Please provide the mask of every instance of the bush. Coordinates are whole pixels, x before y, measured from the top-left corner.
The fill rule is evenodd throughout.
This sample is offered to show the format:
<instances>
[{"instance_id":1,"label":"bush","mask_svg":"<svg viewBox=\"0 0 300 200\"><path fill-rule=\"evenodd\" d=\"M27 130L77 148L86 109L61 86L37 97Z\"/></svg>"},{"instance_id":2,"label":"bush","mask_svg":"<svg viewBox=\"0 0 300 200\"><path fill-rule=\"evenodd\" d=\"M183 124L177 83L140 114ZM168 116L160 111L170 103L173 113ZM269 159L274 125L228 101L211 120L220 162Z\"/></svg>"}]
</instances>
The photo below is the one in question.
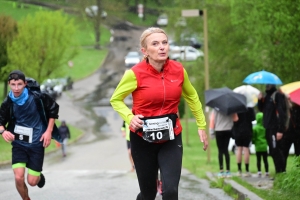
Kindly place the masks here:
<instances>
[{"instance_id":1,"label":"bush","mask_svg":"<svg viewBox=\"0 0 300 200\"><path fill-rule=\"evenodd\" d=\"M298 156L296 157L294 157L294 158L291 170L287 173L283 173L276 176L276 178L274 182L274 189L276 188L280 190L286 194L291 194L292 196L290 197L300 196L300 157Z\"/></svg>"}]
</instances>

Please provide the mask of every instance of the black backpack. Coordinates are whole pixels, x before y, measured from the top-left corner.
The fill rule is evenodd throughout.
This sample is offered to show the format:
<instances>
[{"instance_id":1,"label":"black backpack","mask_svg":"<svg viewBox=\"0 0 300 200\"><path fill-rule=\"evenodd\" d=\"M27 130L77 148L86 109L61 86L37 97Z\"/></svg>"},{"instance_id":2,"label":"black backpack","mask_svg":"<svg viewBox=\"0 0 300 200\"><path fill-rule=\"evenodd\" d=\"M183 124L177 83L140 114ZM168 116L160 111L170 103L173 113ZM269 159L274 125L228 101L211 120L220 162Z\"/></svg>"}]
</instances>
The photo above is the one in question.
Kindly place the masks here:
<instances>
[{"instance_id":1,"label":"black backpack","mask_svg":"<svg viewBox=\"0 0 300 200\"><path fill-rule=\"evenodd\" d=\"M31 91L33 91L41 93L40 85L39 84L35 79L29 77L25 77L27 78L25 79L27 83L26 87Z\"/></svg>"}]
</instances>

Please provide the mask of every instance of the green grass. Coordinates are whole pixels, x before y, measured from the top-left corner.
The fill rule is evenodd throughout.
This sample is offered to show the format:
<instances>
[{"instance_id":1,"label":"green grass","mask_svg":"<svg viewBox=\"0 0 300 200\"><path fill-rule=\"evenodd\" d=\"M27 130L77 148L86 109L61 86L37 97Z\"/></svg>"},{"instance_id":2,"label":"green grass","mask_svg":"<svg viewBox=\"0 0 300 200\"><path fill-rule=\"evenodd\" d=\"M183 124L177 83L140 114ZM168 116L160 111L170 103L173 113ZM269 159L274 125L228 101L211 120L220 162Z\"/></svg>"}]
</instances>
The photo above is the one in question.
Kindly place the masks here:
<instances>
[{"instance_id":1,"label":"green grass","mask_svg":"<svg viewBox=\"0 0 300 200\"><path fill-rule=\"evenodd\" d=\"M72 60L74 65L71 69L66 63L65 67L66 71L66 75L68 75L72 77L75 81L86 77L92 74L93 73L98 69L99 69L106 56L108 52L109 51L105 49L101 50L97 50L92 48L82 48L79 54Z\"/></svg>"},{"instance_id":2,"label":"green grass","mask_svg":"<svg viewBox=\"0 0 300 200\"><path fill-rule=\"evenodd\" d=\"M43 10L50 10L48 9L37 6L25 4L19 4L15 2L7 1L1 1L0 4L0 14L3 14L11 16L16 20L18 21L22 19L27 15L29 14L33 14L38 11ZM20 5L23 5L23 7L20 7Z\"/></svg>"}]
</instances>

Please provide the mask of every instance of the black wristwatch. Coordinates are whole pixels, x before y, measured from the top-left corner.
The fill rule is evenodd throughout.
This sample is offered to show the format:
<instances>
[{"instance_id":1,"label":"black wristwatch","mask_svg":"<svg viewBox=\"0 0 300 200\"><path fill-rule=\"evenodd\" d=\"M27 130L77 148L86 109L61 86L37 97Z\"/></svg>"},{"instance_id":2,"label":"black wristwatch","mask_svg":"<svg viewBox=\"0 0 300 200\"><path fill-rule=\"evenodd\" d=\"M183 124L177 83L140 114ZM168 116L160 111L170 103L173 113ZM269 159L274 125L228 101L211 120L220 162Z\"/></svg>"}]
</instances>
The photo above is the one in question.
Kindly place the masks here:
<instances>
[{"instance_id":1,"label":"black wristwatch","mask_svg":"<svg viewBox=\"0 0 300 200\"><path fill-rule=\"evenodd\" d=\"M2 130L0 130L0 134L2 135L2 133L6 130L4 129Z\"/></svg>"}]
</instances>

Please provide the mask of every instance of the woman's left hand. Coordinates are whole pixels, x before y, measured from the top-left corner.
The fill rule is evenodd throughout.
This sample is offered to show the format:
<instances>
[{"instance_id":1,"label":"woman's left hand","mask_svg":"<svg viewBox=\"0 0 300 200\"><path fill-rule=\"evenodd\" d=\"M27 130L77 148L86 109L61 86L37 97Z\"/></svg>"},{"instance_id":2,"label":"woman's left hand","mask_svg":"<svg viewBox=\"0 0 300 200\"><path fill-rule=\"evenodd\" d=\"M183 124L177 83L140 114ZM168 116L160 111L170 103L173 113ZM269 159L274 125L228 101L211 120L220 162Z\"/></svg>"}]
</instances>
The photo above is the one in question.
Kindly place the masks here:
<instances>
[{"instance_id":1,"label":"woman's left hand","mask_svg":"<svg viewBox=\"0 0 300 200\"><path fill-rule=\"evenodd\" d=\"M198 130L198 133L201 141L204 145L203 144L203 149L205 152L208 146L208 141L207 136L205 130Z\"/></svg>"}]
</instances>

